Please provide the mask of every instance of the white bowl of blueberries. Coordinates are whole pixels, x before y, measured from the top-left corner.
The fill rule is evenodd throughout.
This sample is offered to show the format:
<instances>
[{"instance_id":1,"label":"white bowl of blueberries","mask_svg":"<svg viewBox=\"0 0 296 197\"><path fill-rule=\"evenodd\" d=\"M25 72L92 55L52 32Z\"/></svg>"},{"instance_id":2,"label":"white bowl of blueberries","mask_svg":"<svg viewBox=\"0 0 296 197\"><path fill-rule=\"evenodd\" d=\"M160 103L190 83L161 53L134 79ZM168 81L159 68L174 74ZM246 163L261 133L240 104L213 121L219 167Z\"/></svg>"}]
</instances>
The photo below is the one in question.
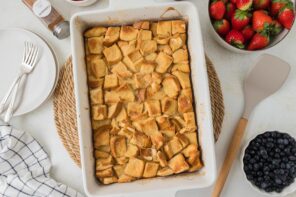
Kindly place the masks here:
<instances>
[{"instance_id":1,"label":"white bowl of blueberries","mask_svg":"<svg viewBox=\"0 0 296 197\"><path fill-rule=\"evenodd\" d=\"M242 151L241 159L242 169L246 178L247 182L258 192L267 196L273 196L280 197L288 195L296 190L296 143L295 138L288 134L276 131L267 131L252 138L248 141Z\"/></svg>"}]
</instances>

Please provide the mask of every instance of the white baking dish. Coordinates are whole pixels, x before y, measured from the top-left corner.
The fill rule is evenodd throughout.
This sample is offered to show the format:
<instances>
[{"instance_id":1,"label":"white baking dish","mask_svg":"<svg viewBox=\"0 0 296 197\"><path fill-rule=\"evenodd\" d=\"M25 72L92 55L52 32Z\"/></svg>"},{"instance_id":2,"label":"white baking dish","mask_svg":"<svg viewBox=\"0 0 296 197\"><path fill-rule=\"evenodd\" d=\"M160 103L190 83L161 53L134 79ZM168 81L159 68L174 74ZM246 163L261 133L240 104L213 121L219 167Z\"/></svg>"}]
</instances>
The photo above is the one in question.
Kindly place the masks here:
<instances>
[{"instance_id":1,"label":"white baking dish","mask_svg":"<svg viewBox=\"0 0 296 197\"><path fill-rule=\"evenodd\" d=\"M210 185L214 182L216 175L216 166L214 144L212 122L211 107L207 74L206 70L204 54L199 18L197 10L193 4L188 2L156 2L149 0L111 0L110 7L104 10L92 11L79 13L73 16L71 20L71 35L73 59L73 67L75 88L78 126L80 142L83 180L85 191L88 196L128 196L129 194L153 192L161 191L162 195L167 191L171 197L174 193L179 190L206 187ZM91 123L90 118L87 81L84 48L83 33L87 28L97 25L116 25L127 24L141 20L154 20L179 18L182 17L188 20L188 45L191 58L191 63L193 86L199 130L199 139L202 150L202 155L205 166L202 170L196 173L160 178L156 178L136 181L131 183L117 184L106 186L100 185L95 179L92 137ZM174 8L176 11L169 11L164 14L168 8Z\"/></svg>"}]
</instances>

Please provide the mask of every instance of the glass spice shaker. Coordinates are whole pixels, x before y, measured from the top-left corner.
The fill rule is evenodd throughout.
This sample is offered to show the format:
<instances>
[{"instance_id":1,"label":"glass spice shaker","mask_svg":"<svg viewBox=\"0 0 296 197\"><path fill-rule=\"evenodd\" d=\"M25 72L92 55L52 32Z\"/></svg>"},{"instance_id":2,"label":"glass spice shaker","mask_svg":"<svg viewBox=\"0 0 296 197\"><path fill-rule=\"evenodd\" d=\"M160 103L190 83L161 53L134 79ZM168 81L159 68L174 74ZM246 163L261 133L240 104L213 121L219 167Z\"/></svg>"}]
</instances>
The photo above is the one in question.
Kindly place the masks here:
<instances>
[{"instance_id":1,"label":"glass spice shaker","mask_svg":"<svg viewBox=\"0 0 296 197\"><path fill-rule=\"evenodd\" d=\"M22 0L25 5L49 28L58 39L62 39L67 38L70 34L70 29L69 22L65 20L51 4L48 0Z\"/></svg>"}]
</instances>

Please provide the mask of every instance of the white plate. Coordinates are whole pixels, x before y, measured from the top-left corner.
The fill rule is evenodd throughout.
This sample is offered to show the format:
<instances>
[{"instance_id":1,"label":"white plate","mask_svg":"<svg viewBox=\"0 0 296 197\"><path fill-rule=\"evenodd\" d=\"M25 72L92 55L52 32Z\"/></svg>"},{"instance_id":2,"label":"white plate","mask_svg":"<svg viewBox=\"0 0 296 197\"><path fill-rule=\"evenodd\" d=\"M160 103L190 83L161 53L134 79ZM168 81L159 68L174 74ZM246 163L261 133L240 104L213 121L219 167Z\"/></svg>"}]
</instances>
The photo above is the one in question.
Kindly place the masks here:
<instances>
[{"instance_id":1,"label":"white plate","mask_svg":"<svg viewBox=\"0 0 296 197\"><path fill-rule=\"evenodd\" d=\"M35 44L40 48L39 59L35 68L28 76L24 85L24 89L23 93L18 95L19 97L16 110L14 114L16 116L24 114L32 111L41 105L49 96L51 94L56 82L58 69L57 68L55 57L46 42L40 38L40 37L33 33L23 29L0 29L0 76L1 80L0 87L0 99L2 99L8 90L11 84L19 72L21 65L22 56L24 47L24 42L27 41L31 42Z\"/></svg>"}]
</instances>

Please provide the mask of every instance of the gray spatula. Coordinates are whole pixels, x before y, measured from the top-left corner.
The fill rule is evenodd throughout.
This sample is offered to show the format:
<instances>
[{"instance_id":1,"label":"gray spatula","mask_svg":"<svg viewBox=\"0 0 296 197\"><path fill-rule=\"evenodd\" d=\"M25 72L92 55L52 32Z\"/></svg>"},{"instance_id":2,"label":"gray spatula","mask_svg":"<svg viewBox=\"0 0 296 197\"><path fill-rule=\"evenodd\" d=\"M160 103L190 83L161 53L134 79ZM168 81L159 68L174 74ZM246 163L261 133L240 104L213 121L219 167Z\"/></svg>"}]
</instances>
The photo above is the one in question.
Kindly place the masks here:
<instances>
[{"instance_id":1,"label":"gray spatula","mask_svg":"<svg viewBox=\"0 0 296 197\"><path fill-rule=\"evenodd\" d=\"M244 82L244 86L245 106L243 115L239 122L230 142L226 156L215 185L212 195L212 197L219 197L232 165L238 153L244 134L248 121L249 116L257 104L269 96L274 93L283 85L287 78L290 71L290 67L289 64L277 57L271 55L263 54L259 59L257 63L251 70L247 76Z\"/></svg>"}]
</instances>

